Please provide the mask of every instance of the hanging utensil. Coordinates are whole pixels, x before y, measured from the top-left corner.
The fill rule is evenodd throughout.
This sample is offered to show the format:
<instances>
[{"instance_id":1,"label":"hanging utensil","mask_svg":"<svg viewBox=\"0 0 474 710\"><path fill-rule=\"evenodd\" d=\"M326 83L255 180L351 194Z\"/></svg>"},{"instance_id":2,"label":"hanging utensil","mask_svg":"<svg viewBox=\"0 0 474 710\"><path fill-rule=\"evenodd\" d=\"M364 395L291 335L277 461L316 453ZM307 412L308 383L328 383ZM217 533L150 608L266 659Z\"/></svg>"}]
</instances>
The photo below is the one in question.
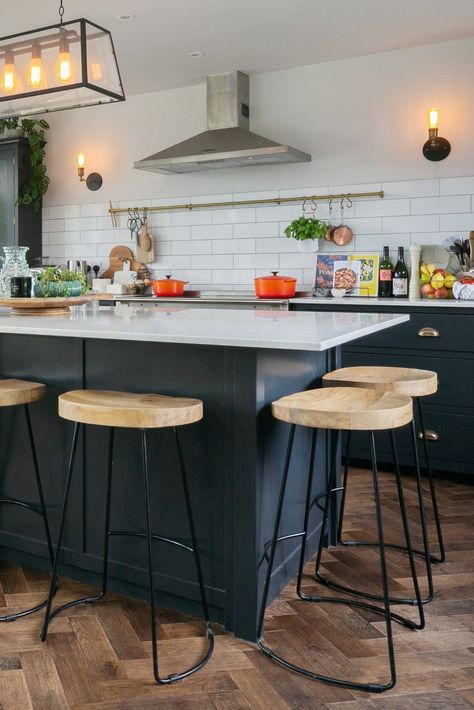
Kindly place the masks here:
<instances>
[{"instance_id":1,"label":"hanging utensil","mask_svg":"<svg viewBox=\"0 0 474 710\"><path fill-rule=\"evenodd\" d=\"M333 198L331 197L329 201L329 222L324 238L327 242L333 242L334 230L335 232L336 227L332 223Z\"/></svg>"},{"instance_id":2,"label":"hanging utensil","mask_svg":"<svg viewBox=\"0 0 474 710\"><path fill-rule=\"evenodd\" d=\"M341 200L341 204L340 208L341 212L341 222L340 226L335 229L333 235L333 242L339 246L345 246L351 242L353 235L352 229L351 229L346 225L344 223L344 203L347 198L347 206L352 208L352 201L348 198L343 196Z\"/></svg>"},{"instance_id":3,"label":"hanging utensil","mask_svg":"<svg viewBox=\"0 0 474 710\"><path fill-rule=\"evenodd\" d=\"M148 209L144 207L142 225L138 236L137 249L137 257L140 262L145 263L152 263L154 259L153 237L148 231Z\"/></svg>"}]
</instances>

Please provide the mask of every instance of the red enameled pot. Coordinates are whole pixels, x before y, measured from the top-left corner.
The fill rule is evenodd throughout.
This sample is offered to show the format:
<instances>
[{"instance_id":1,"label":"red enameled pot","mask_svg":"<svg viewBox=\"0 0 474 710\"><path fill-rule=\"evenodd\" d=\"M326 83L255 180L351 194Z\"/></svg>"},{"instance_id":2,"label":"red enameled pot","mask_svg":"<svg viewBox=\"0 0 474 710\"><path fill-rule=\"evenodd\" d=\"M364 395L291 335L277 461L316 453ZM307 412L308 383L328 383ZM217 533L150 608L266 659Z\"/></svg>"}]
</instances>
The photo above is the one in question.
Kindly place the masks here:
<instances>
[{"instance_id":1,"label":"red enameled pot","mask_svg":"<svg viewBox=\"0 0 474 710\"><path fill-rule=\"evenodd\" d=\"M282 276L278 275L278 272L272 272L272 276L267 276L256 278L254 281L256 296L259 298L291 298L295 297L297 279L292 277Z\"/></svg>"},{"instance_id":2,"label":"red enameled pot","mask_svg":"<svg viewBox=\"0 0 474 710\"><path fill-rule=\"evenodd\" d=\"M171 274L168 274L165 279L159 279L152 282L153 293L158 297L178 297L183 296L185 285L189 282L171 278Z\"/></svg>"}]
</instances>

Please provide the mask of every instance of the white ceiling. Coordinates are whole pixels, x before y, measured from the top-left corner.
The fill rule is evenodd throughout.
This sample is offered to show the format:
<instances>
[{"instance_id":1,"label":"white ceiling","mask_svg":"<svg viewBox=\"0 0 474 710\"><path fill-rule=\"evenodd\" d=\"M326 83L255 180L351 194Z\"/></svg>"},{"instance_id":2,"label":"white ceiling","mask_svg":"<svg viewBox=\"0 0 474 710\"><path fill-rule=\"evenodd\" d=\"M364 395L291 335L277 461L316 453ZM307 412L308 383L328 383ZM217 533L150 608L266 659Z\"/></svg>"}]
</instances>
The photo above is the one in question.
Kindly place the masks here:
<instances>
[{"instance_id":1,"label":"white ceiling","mask_svg":"<svg viewBox=\"0 0 474 710\"><path fill-rule=\"evenodd\" d=\"M121 68L126 93L134 94L181 86L203 80L206 75L238 68L251 74L269 71L474 36L474 0L64 0L66 21L83 17L92 20L112 31ZM0 32L2 36L57 22L58 0L22 0L18 2L8 2L8 12L2 12ZM125 11L134 12L137 20L127 23L116 21L116 15ZM193 60L186 53L195 50L204 51L204 56Z\"/></svg>"}]
</instances>

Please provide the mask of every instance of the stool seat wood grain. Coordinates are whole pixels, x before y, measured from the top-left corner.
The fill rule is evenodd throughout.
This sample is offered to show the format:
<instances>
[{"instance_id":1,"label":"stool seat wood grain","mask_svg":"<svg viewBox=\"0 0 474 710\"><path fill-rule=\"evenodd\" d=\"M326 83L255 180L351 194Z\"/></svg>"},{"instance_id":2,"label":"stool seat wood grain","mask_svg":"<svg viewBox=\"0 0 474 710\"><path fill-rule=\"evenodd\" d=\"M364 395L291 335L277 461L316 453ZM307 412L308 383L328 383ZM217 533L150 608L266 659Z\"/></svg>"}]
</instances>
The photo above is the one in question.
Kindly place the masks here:
<instances>
[{"instance_id":1,"label":"stool seat wood grain","mask_svg":"<svg viewBox=\"0 0 474 710\"><path fill-rule=\"evenodd\" d=\"M386 392L393 392L415 397L426 396L436 393L438 386L438 378L437 373L432 371L412 368L373 366L358 366L338 369L323 376L323 385L333 387L359 387L373 389Z\"/></svg>"},{"instance_id":2,"label":"stool seat wood grain","mask_svg":"<svg viewBox=\"0 0 474 710\"><path fill-rule=\"evenodd\" d=\"M391 392L382 392L371 389L344 387L334 388L316 389L293 394L280 399L272 403L272 413L275 418L294 424L308 427L340 430L352 430L367 431L393 429L404 426L413 420L413 406L411 398L405 395Z\"/></svg>"},{"instance_id":3,"label":"stool seat wood grain","mask_svg":"<svg viewBox=\"0 0 474 710\"><path fill-rule=\"evenodd\" d=\"M67 392L59 396L59 416L65 419L86 424L143 429L152 428L174 427L193 423L203 419L203 402L197 399L165 396L156 394L142 394L112 391L88 390L77 390Z\"/></svg>"},{"instance_id":4,"label":"stool seat wood grain","mask_svg":"<svg viewBox=\"0 0 474 710\"><path fill-rule=\"evenodd\" d=\"M0 380L0 407L17 406L15 405L27 404L41 400L46 395L46 387L44 384L16 379Z\"/></svg>"}]
</instances>

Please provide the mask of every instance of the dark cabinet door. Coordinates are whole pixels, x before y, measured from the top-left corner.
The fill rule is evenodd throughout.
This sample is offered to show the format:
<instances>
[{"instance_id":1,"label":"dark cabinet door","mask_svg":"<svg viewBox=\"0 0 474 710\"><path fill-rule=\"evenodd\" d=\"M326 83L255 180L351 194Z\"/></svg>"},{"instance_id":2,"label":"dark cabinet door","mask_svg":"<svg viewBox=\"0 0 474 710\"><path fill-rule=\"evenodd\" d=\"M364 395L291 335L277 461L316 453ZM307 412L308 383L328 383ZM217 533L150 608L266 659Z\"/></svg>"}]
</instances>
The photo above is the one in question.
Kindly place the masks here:
<instances>
[{"instance_id":1,"label":"dark cabinet door","mask_svg":"<svg viewBox=\"0 0 474 710\"><path fill-rule=\"evenodd\" d=\"M30 266L36 265L36 259L42 255L42 212L40 207L37 211L33 205L18 205L17 201L23 185L31 178L30 148L28 142L23 138L0 142L0 256L4 246L26 246L29 250L27 256Z\"/></svg>"},{"instance_id":2,"label":"dark cabinet door","mask_svg":"<svg viewBox=\"0 0 474 710\"><path fill-rule=\"evenodd\" d=\"M0 247L14 245L15 241L15 217L16 210L15 206L16 198L16 149L10 145L0 146Z\"/></svg>"}]
</instances>

